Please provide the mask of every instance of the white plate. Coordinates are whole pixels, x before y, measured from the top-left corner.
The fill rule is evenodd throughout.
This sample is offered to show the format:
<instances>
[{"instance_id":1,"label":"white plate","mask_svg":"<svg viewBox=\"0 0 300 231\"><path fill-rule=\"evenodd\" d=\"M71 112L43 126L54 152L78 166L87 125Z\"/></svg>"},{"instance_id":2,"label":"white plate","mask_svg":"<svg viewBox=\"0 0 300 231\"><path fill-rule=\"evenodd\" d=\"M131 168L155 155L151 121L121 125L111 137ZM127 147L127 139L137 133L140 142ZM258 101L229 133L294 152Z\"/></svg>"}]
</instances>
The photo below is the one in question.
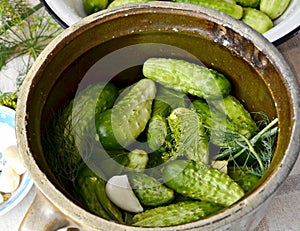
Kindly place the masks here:
<instances>
[{"instance_id":1,"label":"white plate","mask_svg":"<svg viewBox=\"0 0 300 231\"><path fill-rule=\"evenodd\" d=\"M297 33L300 29L300 0L292 0L288 8L284 14L279 18L274 21L275 26L270 30L263 34L271 43L279 44L288 39ZM41 1L52 16L54 18L65 28L70 26L82 19L86 14L83 7L82 0L41 0Z\"/></svg>"},{"instance_id":2,"label":"white plate","mask_svg":"<svg viewBox=\"0 0 300 231\"><path fill-rule=\"evenodd\" d=\"M6 148L12 145L16 145L15 126L15 111L9 108L4 106L0 106L0 173L1 175L1 170L5 164L5 160L3 157L1 152ZM0 216L6 213L17 205L27 194L31 188L33 184L33 182L27 171L22 175L20 184L17 190L12 193L11 197L7 201L0 205Z\"/></svg>"}]
</instances>

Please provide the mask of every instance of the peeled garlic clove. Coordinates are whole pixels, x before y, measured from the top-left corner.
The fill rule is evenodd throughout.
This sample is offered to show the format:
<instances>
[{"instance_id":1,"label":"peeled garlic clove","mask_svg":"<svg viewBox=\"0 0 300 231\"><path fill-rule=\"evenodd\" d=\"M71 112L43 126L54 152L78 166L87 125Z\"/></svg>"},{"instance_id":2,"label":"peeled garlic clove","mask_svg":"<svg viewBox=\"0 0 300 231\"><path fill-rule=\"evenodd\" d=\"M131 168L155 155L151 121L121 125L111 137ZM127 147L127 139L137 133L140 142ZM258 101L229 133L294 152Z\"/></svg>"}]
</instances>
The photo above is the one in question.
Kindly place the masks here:
<instances>
[{"instance_id":1,"label":"peeled garlic clove","mask_svg":"<svg viewBox=\"0 0 300 231\"><path fill-rule=\"evenodd\" d=\"M217 161L212 161L212 162L211 166L226 174L228 173L228 167L227 169L228 163L228 161L224 160L215 160Z\"/></svg>"},{"instance_id":2,"label":"peeled garlic clove","mask_svg":"<svg viewBox=\"0 0 300 231\"><path fill-rule=\"evenodd\" d=\"M112 202L120 208L126 211L131 212L137 213L143 211L143 208L134 193L129 183L127 175L122 175L120 176L114 176L108 180L107 184L106 185L106 191L107 195Z\"/></svg>"},{"instance_id":3,"label":"peeled garlic clove","mask_svg":"<svg viewBox=\"0 0 300 231\"><path fill-rule=\"evenodd\" d=\"M18 151L17 146L13 145L8 147L2 151L3 156L6 161L6 164L12 167L18 175L23 175L21 174L25 173L26 169L22 163L21 159L20 159Z\"/></svg>"},{"instance_id":4,"label":"peeled garlic clove","mask_svg":"<svg viewBox=\"0 0 300 231\"><path fill-rule=\"evenodd\" d=\"M3 169L2 170L0 177L0 192L7 193L11 193L15 191L18 187L20 182L20 177L9 165L5 165Z\"/></svg>"},{"instance_id":5,"label":"peeled garlic clove","mask_svg":"<svg viewBox=\"0 0 300 231\"><path fill-rule=\"evenodd\" d=\"M4 202L4 199L1 193L0 194L0 204Z\"/></svg>"}]
</instances>

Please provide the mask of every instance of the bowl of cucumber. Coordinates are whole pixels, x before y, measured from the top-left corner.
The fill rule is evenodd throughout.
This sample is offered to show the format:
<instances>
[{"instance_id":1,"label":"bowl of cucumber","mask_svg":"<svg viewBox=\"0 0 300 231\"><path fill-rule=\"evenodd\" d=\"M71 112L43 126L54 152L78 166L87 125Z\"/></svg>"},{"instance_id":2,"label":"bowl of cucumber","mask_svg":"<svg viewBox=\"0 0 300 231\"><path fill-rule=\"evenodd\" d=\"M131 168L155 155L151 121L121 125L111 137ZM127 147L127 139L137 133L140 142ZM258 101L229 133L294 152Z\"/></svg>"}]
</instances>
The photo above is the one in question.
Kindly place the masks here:
<instances>
[{"instance_id":1,"label":"bowl of cucumber","mask_svg":"<svg viewBox=\"0 0 300 231\"><path fill-rule=\"evenodd\" d=\"M244 22L261 33L271 42L278 45L297 34L300 28L300 0L275 0L271 1L265 0L239 0L233 1L213 0L175 0L175 2L182 2L190 4L194 4L214 9L230 15L235 18ZM83 18L93 13L109 8L115 7L119 5L137 2L148 2L154 0L117 0L113 3L107 0L41 0L41 2L57 22L65 28L77 22Z\"/></svg>"},{"instance_id":2,"label":"bowl of cucumber","mask_svg":"<svg viewBox=\"0 0 300 231\"><path fill-rule=\"evenodd\" d=\"M38 189L37 197L24 219L21 230L41 230L45 227L59 228L68 227L79 230L155 230L159 231L184 230L252 230L259 224L280 185L284 182L296 161L300 148L300 114L298 93L300 89L297 81L281 54L266 38L233 18L208 8L168 2L152 2L128 5L99 12L83 19L66 29L48 45L31 68L21 87L16 114L17 139L20 155Z\"/></svg>"}]
</instances>

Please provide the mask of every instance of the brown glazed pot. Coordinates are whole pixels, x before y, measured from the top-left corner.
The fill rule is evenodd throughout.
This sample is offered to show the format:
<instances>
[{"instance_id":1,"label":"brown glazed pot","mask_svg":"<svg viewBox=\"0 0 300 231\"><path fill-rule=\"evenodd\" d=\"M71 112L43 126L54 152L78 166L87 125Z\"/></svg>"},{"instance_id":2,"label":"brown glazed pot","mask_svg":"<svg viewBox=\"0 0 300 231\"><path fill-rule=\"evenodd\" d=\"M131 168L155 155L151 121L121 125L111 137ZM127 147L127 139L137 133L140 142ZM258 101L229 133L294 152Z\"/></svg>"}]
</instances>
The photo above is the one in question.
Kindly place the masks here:
<instances>
[{"instance_id":1,"label":"brown glazed pot","mask_svg":"<svg viewBox=\"0 0 300 231\"><path fill-rule=\"evenodd\" d=\"M152 230L156 231L191 230L253 230L263 217L274 194L289 174L298 156L300 144L300 133L299 87L295 77L277 49L262 36L240 22L218 12L205 8L169 2L155 2L130 5L94 14L67 29L49 44L36 61L25 80L20 92L16 117L17 142L22 158L38 189L38 193L19 230L52 230L65 226L74 226L81 230L125 231L129 230L138 231ZM50 114L69 100L74 94L85 72L99 59L109 57L114 53L107 69L123 69L122 65L129 67L140 64L149 56L181 57L189 55L200 60L206 65L214 68L228 76L233 86L232 93L243 102L249 111L265 111L271 119L278 116L280 129L275 153L270 167L258 185L240 201L223 211L199 221L174 227L150 228L134 227L115 223L96 216L80 207L76 201L63 187L54 176L45 159L41 141L41 131ZM98 75L93 76L91 82L105 79L104 70L98 70ZM119 85L135 80L134 74L132 79L118 78Z\"/></svg>"}]
</instances>

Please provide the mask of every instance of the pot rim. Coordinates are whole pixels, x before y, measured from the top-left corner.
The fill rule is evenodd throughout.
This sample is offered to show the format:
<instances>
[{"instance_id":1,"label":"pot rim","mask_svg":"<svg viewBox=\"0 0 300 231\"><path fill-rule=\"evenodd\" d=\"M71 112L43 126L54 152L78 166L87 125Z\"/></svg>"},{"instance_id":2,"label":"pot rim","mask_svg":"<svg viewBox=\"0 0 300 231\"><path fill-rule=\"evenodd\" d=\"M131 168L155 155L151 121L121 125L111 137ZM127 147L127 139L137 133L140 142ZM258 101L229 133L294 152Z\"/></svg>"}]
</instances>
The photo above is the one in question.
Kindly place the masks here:
<instances>
[{"instance_id":1,"label":"pot rim","mask_svg":"<svg viewBox=\"0 0 300 231\"><path fill-rule=\"evenodd\" d=\"M182 13L195 16L203 14L208 16L211 20L226 27L230 28L252 42L258 49L264 52L277 68L284 76L283 82L290 93L292 107L293 123L290 142L286 151L289 155L285 155L279 168L273 170L274 174L267 179L263 184L250 195L225 210L210 217L192 223L176 226L176 230L188 230L199 227L204 228L210 225L215 228L229 224L242 217L259 207L274 193L287 177L296 161L300 147L300 100L296 93L300 91L298 82L280 52L266 39L260 34L241 22L219 12L204 7L178 3L166 2L151 2L147 3L140 3L123 6L101 11L87 17L66 29L59 35L45 48L31 68L20 90L19 100L16 112L16 127L18 144L24 164L27 166L33 180L44 195L64 214L76 222L91 226L92 229L97 229L97 225L101 224L101 229L106 230L111 229L113 224L114 229L119 228L119 230L145 230L145 228L131 226L114 223L92 214L86 211L67 198L64 194L55 187L35 162L35 160L27 144L26 124L27 102L33 81L42 65L47 65L48 58L57 53L62 49L62 44L68 39L74 40L78 34L89 29L98 24L128 14L140 14L144 12L166 10L178 11ZM157 227L150 230L174 230L174 227Z\"/></svg>"}]
</instances>

